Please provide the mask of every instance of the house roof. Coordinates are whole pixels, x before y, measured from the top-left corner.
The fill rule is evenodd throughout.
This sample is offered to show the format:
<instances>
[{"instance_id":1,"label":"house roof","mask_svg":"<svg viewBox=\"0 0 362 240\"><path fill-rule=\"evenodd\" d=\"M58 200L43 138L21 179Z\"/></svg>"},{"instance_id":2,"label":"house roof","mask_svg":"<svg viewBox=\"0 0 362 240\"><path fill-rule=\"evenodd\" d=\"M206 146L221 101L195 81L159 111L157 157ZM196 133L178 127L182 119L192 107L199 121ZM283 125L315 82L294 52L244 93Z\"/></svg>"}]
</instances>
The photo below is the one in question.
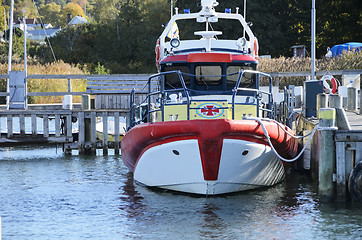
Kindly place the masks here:
<instances>
[{"instance_id":1,"label":"house roof","mask_svg":"<svg viewBox=\"0 0 362 240\"><path fill-rule=\"evenodd\" d=\"M83 24L88 22L84 17L80 16L76 16L67 24L70 25L74 25Z\"/></svg>"},{"instance_id":2,"label":"house roof","mask_svg":"<svg viewBox=\"0 0 362 240\"><path fill-rule=\"evenodd\" d=\"M27 34L33 36L38 35L42 36L43 35L44 37L46 32L46 35L50 36L61 30L60 28L53 28L51 29L36 29L27 31Z\"/></svg>"}]
</instances>

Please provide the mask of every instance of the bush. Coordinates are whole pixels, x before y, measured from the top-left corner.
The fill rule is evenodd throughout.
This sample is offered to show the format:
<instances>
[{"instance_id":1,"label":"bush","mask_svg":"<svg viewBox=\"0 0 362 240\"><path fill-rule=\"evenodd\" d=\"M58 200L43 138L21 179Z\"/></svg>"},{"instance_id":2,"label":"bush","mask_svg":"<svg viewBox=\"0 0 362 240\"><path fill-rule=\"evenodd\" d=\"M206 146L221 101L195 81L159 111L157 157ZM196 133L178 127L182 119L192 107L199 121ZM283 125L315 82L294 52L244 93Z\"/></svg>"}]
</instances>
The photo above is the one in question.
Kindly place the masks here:
<instances>
[{"instance_id":1,"label":"bush","mask_svg":"<svg viewBox=\"0 0 362 240\"><path fill-rule=\"evenodd\" d=\"M290 58L280 57L269 59L263 58L259 59L258 70L262 72L300 72L311 71L311 58ZM362 69L362 52L355 52L351 51L349 52L345 52L343 55L329 59L316 59L316 71L324 71L343 70ZM302 85L305 80L305 77L279 77L279 83L281 87L291 85Z\"/></svg>"}]
</instances>

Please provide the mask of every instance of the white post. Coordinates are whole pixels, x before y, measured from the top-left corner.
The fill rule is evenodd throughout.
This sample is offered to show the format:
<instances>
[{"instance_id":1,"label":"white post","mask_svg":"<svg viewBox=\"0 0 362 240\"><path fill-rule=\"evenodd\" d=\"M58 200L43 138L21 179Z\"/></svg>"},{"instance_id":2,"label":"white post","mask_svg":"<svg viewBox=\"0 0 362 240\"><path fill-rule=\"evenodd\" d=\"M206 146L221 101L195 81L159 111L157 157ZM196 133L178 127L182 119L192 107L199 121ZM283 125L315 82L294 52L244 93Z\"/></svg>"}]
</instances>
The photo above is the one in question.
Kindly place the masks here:
<instances>
[{"instance_id":1,"label":"white post","mask_svg":"<svg viewBox=\"0 0 362 240\"><path fill-rule=\"evenodd\" d=\"M25 77L27 73L27 52L26 37L26 20L24 14L23 17L23 22L24 26L23 26L24 42L24 67Z\"/></svg>"},{"instance_id":2,"label":"white post","mask_svg":"<svg viewBox=\"0 0 362 240\"><path fill-rule=\"evenodd\" d=\"M12 52L12 45L13 29L13 12L14 4L14 0L11 0L10 18L9 35L9 46L8 63L8 74L11 70L11 66Z\"/></svg>"},{"instance_id":3,"label":"white post","mask_svg":"<svg viewBox=\"0 0 362 240\"><path fill-rule=\"evenodd\" d=\"M24 70L25 74L24 83L24 109L27 109L27 49L26 38L27 40L26 30L27 26L26 25L26 21L25 14L26 10L24 8L23 10L23 26L24 44Z\"/></svg>"},{"instance_id":4,"label":"white post","mask_svg":"<svg viewBox=\"0 0 362 240\"><path fill-rule=\"evenodd\" d=\"M12 52L12 47L13 29L13 16L14 0L11 0L10 18L9 35L9 45L8 62L8 74L9 74L11 70ZM10 77L7 82L7 91L9 94L10 90ZM9 100L10 100L9 96L7 96L7 109L9 109Z\"/></svg>"},{"instance_id":5,"label":"white post","mask_svg":"<svg viewBox=\"0 0 362 240\"><path fill-rule=\"evenodd\" d=\"M244 0L244 16L243 17L246 22L246 0ZM243 36L244 38L246 34L246 31L244 27Z\"/></svg>"},{"instance_id":6,"label":"white post","mask_svg":"<svg viewBox=\"0 0 362 240\"><path fill-rule=\"evenodd\" d=\"M311 23L311 75L312 79L310 80L315 80L315 68L316 50L316 44L315 40L316 34L316 15L315 0L312 0L312 4Z\"/></svg>"},{"instance_id":7,"label":"white post","mask_svg":"<svg viewBox=\"0 0 362 240\"><path fill-rule=\"evenodd\" d=\"M173 0L171 0L171 19L173 15Z\"/></svg>"}]
</instances>

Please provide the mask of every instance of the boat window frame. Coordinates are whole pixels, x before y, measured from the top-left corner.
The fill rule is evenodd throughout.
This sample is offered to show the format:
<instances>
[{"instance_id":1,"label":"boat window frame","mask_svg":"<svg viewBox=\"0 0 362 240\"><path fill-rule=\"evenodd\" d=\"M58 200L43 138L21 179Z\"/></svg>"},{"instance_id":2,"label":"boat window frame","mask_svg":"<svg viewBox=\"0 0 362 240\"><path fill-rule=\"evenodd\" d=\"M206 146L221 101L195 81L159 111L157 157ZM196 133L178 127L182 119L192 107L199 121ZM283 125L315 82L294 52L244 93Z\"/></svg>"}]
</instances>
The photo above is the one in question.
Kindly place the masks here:
<instances>
[{"instance_id":1,"label":"boat window frame","mask_svg":"<svg viewBox=\"0 0 362 240\"><path fill-rule=\"evenodd\" d=\"M209 86L221 86L223 82L223 64L221 63L196 63L198 64L194 64L193 70L194 70L195 77L194 80L195 86L205 86L205 82ZM210 74L212 75L207 74L204 76L221 76L216 80L210 81L210 83L207 79L204 83L204 81L197 79L200 78L199 75L203 75L202 73L200 74L197 73L197 69L198 67L202 68L203 67L219 67L220 71L220 73L218 74Z\"/></svg>"},{"instance_id":2,"label":"boat window frame","mask_svg":"<svg viewBox=\"0 0 362 240\"><path fill-rule=\"evenodd\" d=\"M161 72L166 72L178 70L182 72L183 73L189 74L193 74L192 71L192 66L189 64L185 62L181 62L183 63L167 63L163 66L161 68ZM164 75L165 79L165 88L168 89L172 89L172 88L176 89L178 88L182 88L181 80L180 80L178 75L174 73L172 74L168 74ZM191 75L187 75L183 74L184 81L186 85L188 88L192 86L193 78ZM169 77L173 77L177 78L177 80L172 82L168 82L168 78L171 78ZM180 70L181 67L186 68L188 68L189 71L187 72ZM174 67L176 69L166 69L170 67ZM177 83L177 85L174 84Z\"/></svg>"},{"instance_id":3,"label":"boat window frame","mask_svg":"<svg viewBox=\"0 0 362 240\"><path fill-rule=\"evenodd\" d=\"M251 70L256 71L256 64L254 64L246 62L231 62L233 63L228 63L225 69L225 73L226 75L234 73L240 71L240 69L247 70ZM230 76L226 76L225 83L227 87L227 89L233 89L236 85L239 76L237 73L236 75ZM244 88L252 88L256 89L257 87L257 83L256 74L251 74L254 76L253 79L254 80L253 82L249 84L245 84L243 80L241 82L239 86L237 87ZM231 67L239 67L241 68L237 71L234 71L228 72L228 69ZM228 80L232 77L236 78L234 79L236 80Z\"/></svg>"}]
</instances>

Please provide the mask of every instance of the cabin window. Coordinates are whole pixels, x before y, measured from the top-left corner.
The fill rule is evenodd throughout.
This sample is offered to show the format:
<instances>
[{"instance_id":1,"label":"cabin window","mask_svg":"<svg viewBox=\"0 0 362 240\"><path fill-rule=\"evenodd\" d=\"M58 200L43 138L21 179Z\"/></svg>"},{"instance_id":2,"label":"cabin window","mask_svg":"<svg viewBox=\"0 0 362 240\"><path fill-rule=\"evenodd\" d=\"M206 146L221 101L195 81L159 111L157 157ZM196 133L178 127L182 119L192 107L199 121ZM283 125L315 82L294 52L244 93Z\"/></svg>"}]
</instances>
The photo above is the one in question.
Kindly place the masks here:
<instances>
[{"instance_id":1,"label":"cabin window","mask_svg":"<svg viewBox=\"0 0 362 240\"><path fill-rule=\"evenodd\" d=\"M182 88L181 80L180 79L178 75L179 74L173 73L171 74L166 74L165 77L165 82L166 88L171 88L173 89ZM171 66L166 66L163 71L163 72L174 71L179 71L182 73L190 74L190 68L187 66L181 66L173 65ZM190 75L186 75L184 74L182 75L185 82L186 86L190 86Z\"/></svg>"},{"instance_id":2,"label":"cabin window","mask_svg":"<svg viewBox=\"0 0 362 240\"><path fill-rule=\"evenodd\" d=\"M205 86L212 85L217 85L222 83L222 70L221 66L204 66L200 65L195 67L195 75L197 75L195 78L197 86L198 85L207 85Z\"/></svg>"},{"instance_id":3,"label":"cabin window","mask_svg":"<svg viewBox=\"0 0 362 240\"><path fill-rule=\"evenodd\" d=\"M235 74L233 73L237 73L242 70L254 70L254 68L250 66L228 66L226 72L228 76L227 77L227 83L228 87L234 87L236 84L239 77L239 74ZM244 73L240 84L239 87L244 88L248 88L255 87L255 79L256 75L253 73Z\"/></svg>"}]
</instances>

